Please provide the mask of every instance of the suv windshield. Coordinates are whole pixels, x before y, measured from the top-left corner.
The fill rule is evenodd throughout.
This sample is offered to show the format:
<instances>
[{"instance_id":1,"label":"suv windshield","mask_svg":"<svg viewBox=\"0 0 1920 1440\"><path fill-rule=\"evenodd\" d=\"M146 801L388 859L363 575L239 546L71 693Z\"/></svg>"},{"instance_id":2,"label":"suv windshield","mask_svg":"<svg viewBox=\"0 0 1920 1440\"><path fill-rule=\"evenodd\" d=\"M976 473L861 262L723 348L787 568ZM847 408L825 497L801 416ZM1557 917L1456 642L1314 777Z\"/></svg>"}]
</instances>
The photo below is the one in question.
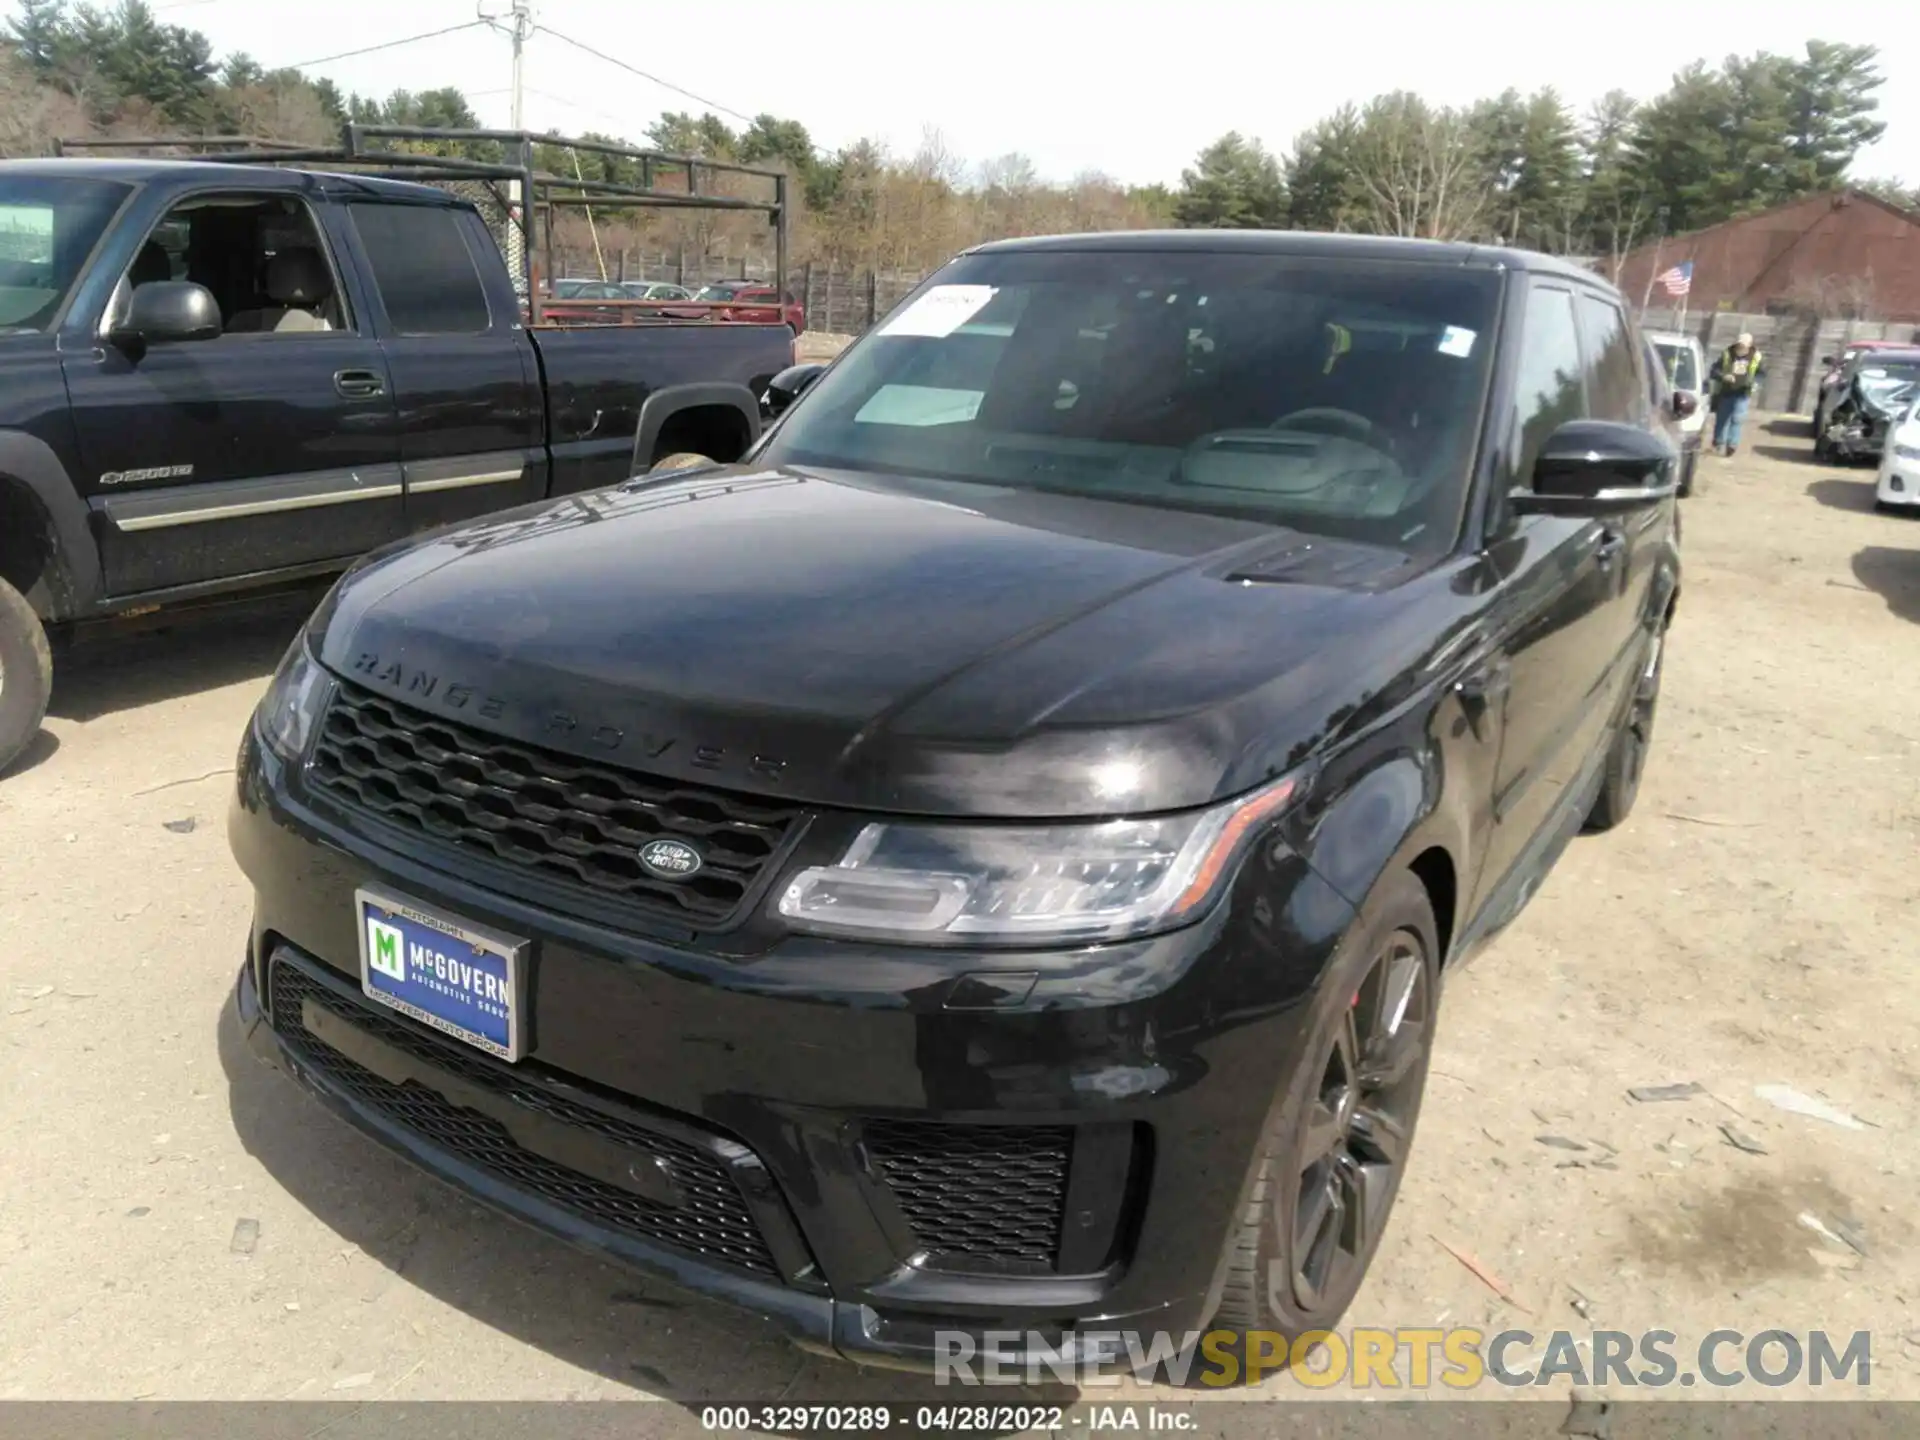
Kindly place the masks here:
<instances>
[{"instance_id":1,"label":"suv windshield","mask_svg":"<svg viewBox=\"0 0 1920 1440\"><path fill-rule=\"evenodd\" d=\"M1457 533L1483 409L1501 286L1496 272L1422 262L1198 252L1018 251L965 257L949 266L844 356L769 441L765 462L922 476L1230 515L1414 551L1444 550Z\"/></svg>"},{"instance_id":2,"label":"suv windshield","mask_svg":"<svg viewBox=\"0 0 1920 1440\"><path fill-rule=\"evenodd\" d=\"M1863 363L1858 373L1858 384L1871 400L1884 407L1902 406L1911 398L1916 385L1920 383L1920 359L1903 356L1890 359L1870 355Z\"/></svg>"},{"instance_id":3,"label":"suv windshield","mask_svg":"<svg viewBox=\"0 0 1920 1440\"><path fill-rule=\"evenodd\" d=\"M105 228L131 188L123 184L90 180L18 175L0 177L0 329L42 330L51 324Z\"/></svg>"},{"instance_id":4,"label":"suv windshield","mask_svg":"<svg viewBox=\"0 0 1920 1440\"><path fill-rule=\"evenodd\" d=\"M1691 347L1665 342L1654 342L1667 373L1670 385L1676 390L1693 392L1699 389L1697 367Z\"/></svg>"}]
</instances>

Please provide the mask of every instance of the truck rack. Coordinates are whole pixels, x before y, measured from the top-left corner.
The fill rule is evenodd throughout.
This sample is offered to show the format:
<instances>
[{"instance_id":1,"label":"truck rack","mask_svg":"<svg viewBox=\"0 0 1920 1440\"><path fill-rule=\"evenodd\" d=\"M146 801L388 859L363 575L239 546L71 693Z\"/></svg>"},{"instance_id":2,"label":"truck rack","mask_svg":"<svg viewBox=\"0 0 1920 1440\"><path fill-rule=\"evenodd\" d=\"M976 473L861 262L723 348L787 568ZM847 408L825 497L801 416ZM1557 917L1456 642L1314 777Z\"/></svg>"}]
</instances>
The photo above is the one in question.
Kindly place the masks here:
<instances>
[{"instance_id":1,"label":"truck rack","mask_svg":"<svg viewBox=\"0 0 1920 1440\"><path fill-rule=\"evenodd\" d=\"M549 233L555 207L737 210L764 213L775 233L775 290L785 295L789 227L788 177L779 171L592 140L527 131L401 126L347 122L338 147L307 147L248 136L222 135L56 140L56 155L114 152L154 155L187 155L207 163L315 166L431 183L467 182L481 185L498 205L509 226L502 253L525 296L530 323L541 323L542 236ZM630 162L638 168L638 185L558 175L537 168L536 151L541 145ZM703 191L702 173L744 175L768 182L772 193L766 200ZM474 146L499 158L476 158L387 147L388 143ZM668 177L681 177L682 185L658 183Z\"/></svg>"}]
</instances>

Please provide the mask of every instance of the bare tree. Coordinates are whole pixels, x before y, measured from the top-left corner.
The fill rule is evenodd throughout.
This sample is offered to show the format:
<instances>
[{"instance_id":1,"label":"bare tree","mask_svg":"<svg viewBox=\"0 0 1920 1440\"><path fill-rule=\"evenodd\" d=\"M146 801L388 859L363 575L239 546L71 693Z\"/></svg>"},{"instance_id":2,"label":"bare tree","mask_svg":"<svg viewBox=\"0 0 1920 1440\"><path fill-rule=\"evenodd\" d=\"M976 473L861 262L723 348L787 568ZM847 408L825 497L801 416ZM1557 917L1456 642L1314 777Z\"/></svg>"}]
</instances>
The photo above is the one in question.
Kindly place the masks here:
<instances>
[{"instance_id":1,"label":"bare tree","mask_svg":"<svg viewBox=\"0 0 1920 1440\"><path fill-rule=\"evenodd\" d=\"M29 157L49 154L56 138L86 136L94 130L83 104L65 91L37 83L30 69L9 53L0 53L0 158Z\"/></svg>"},{"instance_id":2,"label":"bare tree","mask_svg":"<svg viewBox=\"0 0 1920 1440\"><path fill-rule=\"evenodd\" d=\"M231 109L235 129L244 134L318 147L334 143L338 136L338 128L326 114L315 91L310 87L255 84L230 89L226 102Z\"/></svg>"},{"instance_id":3,"label":"bare tree","mask_svg":"<svg viewBox=\"0 0 1920 1440\"><path fill-rule=\"evenodd\" d=\"M1397 92L1376 98L1362 112L1352 151L1352 169L1360 189L1369 228L1381 234L1440 239L1476 238L1481 232L1492 200L1492 186L1481 165L1466 117L1454 110L1433 109L1412 93Z\"/></svg>"},{"instance_id":4,"label":"bare tree","mask_svg":"<svg viewBox=\"0 0 1920 1440\"><path fill-rule=\"evenodd\" d=\"M1625 259L1636 247L1652 217L1651 208L1644 193L1636 187L1616 183L1603 191L1596 216L1596 235L1604 235L1607 243L1608 276L1615 285L1619 283Z\"/></svg>"}]
</instances>

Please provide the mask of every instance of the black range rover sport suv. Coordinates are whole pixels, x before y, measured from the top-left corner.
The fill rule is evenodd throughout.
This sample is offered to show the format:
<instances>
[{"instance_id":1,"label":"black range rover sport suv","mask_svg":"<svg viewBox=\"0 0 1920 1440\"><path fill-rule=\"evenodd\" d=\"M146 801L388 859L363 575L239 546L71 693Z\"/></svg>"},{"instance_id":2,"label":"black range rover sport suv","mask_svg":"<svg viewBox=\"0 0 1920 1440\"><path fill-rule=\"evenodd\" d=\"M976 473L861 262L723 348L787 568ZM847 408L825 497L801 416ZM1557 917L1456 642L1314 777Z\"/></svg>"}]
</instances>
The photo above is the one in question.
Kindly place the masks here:
<instances>
[{"instance_id":1,"label":"black range rover sport suv","mask_svg":"<svg viewBox=\"0 0 1920 1440\"><path fill-rule=\"evenodd\" d=\"M960 256L826 370L801 366L773 382L768 429L740 464L676 470L430 534L373 556L340 582L287 655L244 740L230 837L258 898L234 1005L251 1043L353 1124L479 1200L608 1257L776 1318L801 1344L870 1361L931 1364L946 1333L1014 1329L1057 1346L1086 1331L1307 1330L1336 1322L1379 1243L1413 1137L1444 976L1516 914L1574 833L1624 819L1641 780L1679 581L1673 428L1619 295L1588 272L1525 252L1351 237L1190 232L1009 241Z\"/></svg>"}]
</instances>

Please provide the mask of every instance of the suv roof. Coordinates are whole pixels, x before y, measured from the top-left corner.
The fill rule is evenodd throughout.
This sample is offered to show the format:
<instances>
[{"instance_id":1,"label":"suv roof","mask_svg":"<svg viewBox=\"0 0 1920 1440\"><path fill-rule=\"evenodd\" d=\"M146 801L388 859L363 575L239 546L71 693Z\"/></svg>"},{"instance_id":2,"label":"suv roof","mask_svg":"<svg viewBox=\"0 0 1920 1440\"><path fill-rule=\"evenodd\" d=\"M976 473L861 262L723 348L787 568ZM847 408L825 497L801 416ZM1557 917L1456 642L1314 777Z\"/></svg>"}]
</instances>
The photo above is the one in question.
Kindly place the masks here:
<instances>
[{"instance_id":1,"label":"suv roof","mask_svg":"<svg viewBox=\"0 0 1920 1440\"><path fill-rule=\"evenodd\" d=\"M1666 345L1687 346L1699 350L1703 348L1696 337L1678 332L1654 330L1644 332L1648 340L1657 345Z\"/></svg>"},{"instance_id":2,"label":"suv roof","mask_svg":"<svg viewBox=\"0 0 1920 1440\"><path fill-rule=\"evenodd\" d=\"M4 161L5 173L36 176L86 178L142 185L158 179L204 184L226 184L253 190L281 189L310 192L380 195L420 203L467 207L470 203L438 187L375 176L250 164L232 164L186 159L63 157Z\"/></svg>"},{"instance_id":3,"label":"suv roof","mask_svg":"<svg viewBox=\"0 0 1920 1440\"><path fill-rule=\"evenodd\" d=\"M975 254L1043 250L1072 251L1205 251L1322 256L1335 255L1509 269L1576 279L1608 290L1613 288L1603 276L1585 266L1540 252L1462 242L1310 232L1200 229L1192 230L1126 231L1016 238L985 243L965 253Z\"/></svg>"}]
</instances>

